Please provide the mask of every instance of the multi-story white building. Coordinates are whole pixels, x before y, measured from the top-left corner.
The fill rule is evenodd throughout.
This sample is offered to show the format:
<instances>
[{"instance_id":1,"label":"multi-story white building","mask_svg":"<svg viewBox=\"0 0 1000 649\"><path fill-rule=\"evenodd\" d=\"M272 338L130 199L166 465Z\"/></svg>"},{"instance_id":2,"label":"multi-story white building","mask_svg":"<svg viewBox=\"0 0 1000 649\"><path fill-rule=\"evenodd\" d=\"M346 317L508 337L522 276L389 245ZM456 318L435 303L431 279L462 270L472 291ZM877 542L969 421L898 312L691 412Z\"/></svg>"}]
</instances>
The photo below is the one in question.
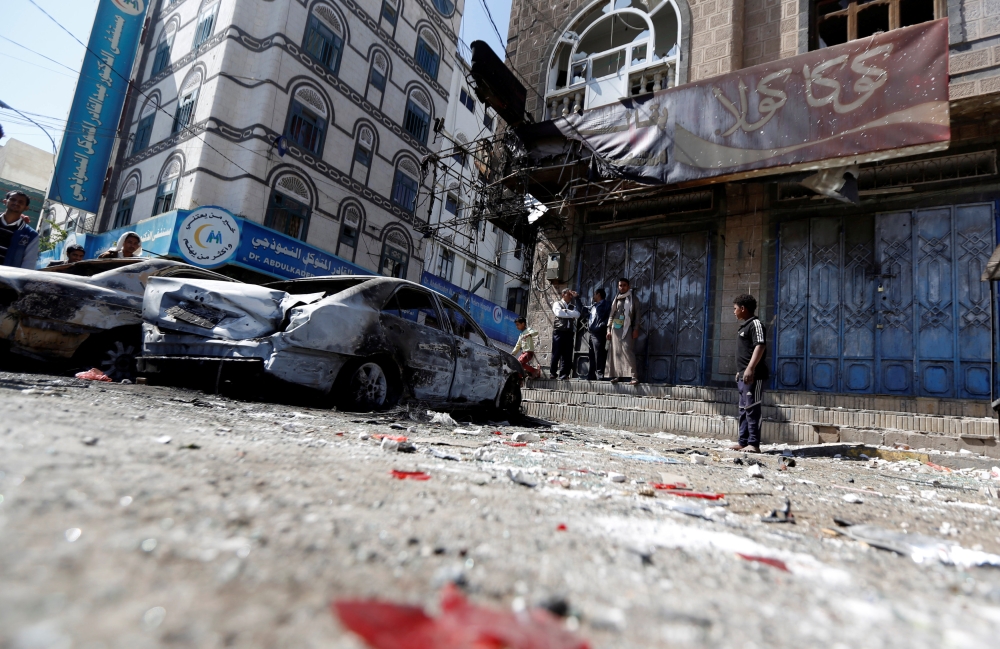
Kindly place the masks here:
<instances>
[{"instance_id":1,"label":"multi-story white building","mask_svg":"<svg viewBox=\"0 0 1000 649\"><path fill-rule=\"evenodd\" d=\"M427 222L430 182L420 165L433 149L433 121L446 113L462 7L461 0L375 0L161 0L150 11L151 20L140 51L136 87L124 117L129 139L122 143L102 211L102 229L112 229L171 210L216 205L324 249L377 272L418 280L422 269L421 237L413 229Z\"/></svg>"},{"instance_id":2,"label":"multi-story white building","mask_svg":"<svg viewBox=\"0 0 1000 649\"><path fill-rule=\"evenodd\" d=\"M425 270L468 291L474 289L476 295L521 314L526 303L527 285L522 279L526 257L523 247L508 235L480 217L476 206L483 186L477 157L481 155L480 143L486 138L491 138L498 126L496 115L477 99L468 81L469 66L460 54L451 79L449 100L442 127L438 132L440 157L435 188L436 201L432 208L429 225L433 235L425 251Z\"/></svg>"}]
</instances>

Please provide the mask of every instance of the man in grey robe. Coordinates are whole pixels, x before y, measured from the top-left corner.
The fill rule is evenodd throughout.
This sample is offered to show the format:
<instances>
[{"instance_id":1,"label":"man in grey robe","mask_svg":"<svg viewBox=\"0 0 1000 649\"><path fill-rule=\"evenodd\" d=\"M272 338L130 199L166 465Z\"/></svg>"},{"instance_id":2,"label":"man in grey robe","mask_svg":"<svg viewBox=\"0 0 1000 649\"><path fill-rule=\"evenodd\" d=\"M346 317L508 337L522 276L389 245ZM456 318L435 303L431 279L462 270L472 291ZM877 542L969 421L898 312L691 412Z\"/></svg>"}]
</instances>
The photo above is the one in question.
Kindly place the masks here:
<instances>
[{"instance_id":1,"label":"man in grey robe","mask_svg":"<svg viewBox=\"0 0 1000 649\"><path fill-rule=\"evenodd\" d=\"M635 353L635 341L639 336L638 305L630 286L629 280L623 278L618 281L618 292L611 304L607 338L610 342L605 375L615 384L627 377L631 378L630 385L639 385L639 379Z\"/></svg>"}]
</instances>

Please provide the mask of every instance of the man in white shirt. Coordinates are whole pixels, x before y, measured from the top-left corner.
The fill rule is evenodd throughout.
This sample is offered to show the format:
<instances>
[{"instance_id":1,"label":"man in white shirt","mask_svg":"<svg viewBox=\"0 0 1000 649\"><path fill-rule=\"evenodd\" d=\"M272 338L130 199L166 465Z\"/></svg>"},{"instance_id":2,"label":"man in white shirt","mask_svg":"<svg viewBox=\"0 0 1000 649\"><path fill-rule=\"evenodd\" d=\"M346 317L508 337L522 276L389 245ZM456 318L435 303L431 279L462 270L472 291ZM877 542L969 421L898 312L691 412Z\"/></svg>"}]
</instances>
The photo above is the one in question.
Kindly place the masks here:
<instances>
[{"instance_id":1,"label":"man in white shirt","mask_svg":"<svg viewBox=\"0 0 1000 649\"><path fill-rule=\"evenodd\" d=\"M555 315L553 331L552 358L550 368L550 374L553 379L568 380L572 371L572 360L577 324L577 320L580 316L580 312L574 304L577 293L567 288L562 291L560 300L553 303L553 311Z\"/></svg>"}]
</instances>

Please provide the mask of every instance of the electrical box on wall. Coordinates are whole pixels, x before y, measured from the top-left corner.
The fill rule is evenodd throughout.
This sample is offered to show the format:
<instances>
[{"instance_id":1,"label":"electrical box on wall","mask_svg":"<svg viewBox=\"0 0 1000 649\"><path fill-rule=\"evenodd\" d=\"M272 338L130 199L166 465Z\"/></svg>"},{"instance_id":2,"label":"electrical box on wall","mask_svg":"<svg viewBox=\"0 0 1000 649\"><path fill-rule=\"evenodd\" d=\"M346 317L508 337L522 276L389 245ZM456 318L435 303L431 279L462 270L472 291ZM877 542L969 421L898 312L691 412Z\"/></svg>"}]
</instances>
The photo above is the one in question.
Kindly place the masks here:
<instances>
[{"instance_id":1,"label":"electrical box on wall","mask_svg":"<svg viewBox=\"0 0 1000 649\"><path fill-rule=\"evenodd\" d=\"M558 252L553 252L548 254L548 259L546 267L546 279L550 281L557 281L561 279L562 261L562 254Z\"/></svg>"}]
</instances>

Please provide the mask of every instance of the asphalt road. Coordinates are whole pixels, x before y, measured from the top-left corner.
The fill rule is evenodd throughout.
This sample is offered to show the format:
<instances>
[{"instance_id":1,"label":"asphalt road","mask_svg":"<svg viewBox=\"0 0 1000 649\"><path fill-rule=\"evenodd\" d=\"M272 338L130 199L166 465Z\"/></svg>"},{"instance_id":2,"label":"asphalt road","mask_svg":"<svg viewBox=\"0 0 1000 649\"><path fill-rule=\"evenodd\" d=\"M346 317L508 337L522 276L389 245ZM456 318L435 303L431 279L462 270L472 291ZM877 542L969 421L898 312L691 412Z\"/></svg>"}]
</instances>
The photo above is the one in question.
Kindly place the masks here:
<instances>
[{"instance_id":1,"label":"asphalt road","mask_svg":"<svg viewBox=\"0 0 1000 649\"><path fill-rule=\"evenodd\" d=\"M475 603L507 612L547 604L567 616L559 620L596 648L685 647L991 647L1000 635L1000 568L969 565L1000 553L1000 501L991 497L990 462L964 456L965 471L942 472L911 462L848 461L831 458L798 458L790 469L775 455L760 457L762 477L750 477L744 455L724 450L723 441L577 427L478 422L444 426L427 424L426 410L373 416L233 400L174 388L98 383L41 375L0 374L0 649L192 647L363 647L330 613L332 600L369 596L436 609L442 584L457 580ZM970 551L949 554L967 565L943 565L934 553L922 563L839 534L865 524L896 533L932 535ZM679 497L651 485L684 482L694 491L727 494L720 500ZM417 452L383 451L375 435L406 436ZM783 510L787 499L796 523L762 522L774 509ZM425 472L429 480L395 479L392 470ZM539 434L538 442L514 442L517 432Z\"/></svg>"}]
</instances>

